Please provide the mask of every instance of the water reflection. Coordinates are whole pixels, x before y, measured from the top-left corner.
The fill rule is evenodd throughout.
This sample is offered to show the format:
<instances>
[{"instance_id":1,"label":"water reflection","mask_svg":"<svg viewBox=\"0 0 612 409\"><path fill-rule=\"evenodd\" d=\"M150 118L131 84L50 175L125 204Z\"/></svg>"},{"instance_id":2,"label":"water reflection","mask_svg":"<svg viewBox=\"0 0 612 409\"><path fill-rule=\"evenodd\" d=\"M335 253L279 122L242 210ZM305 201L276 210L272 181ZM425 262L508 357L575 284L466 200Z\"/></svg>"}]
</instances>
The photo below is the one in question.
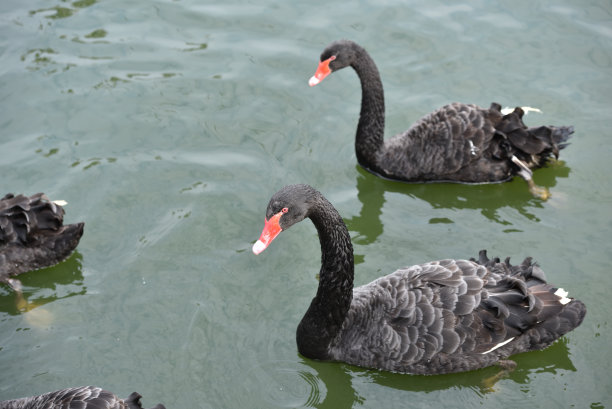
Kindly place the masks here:
<instances>
[{"instance_id":1,"label":"water reflection","mask_svg":"<svg viewBox=\"0 0 612 409\"><path fill-rule=\"evenodd\" d=\"M107 33L106 30L102 29L97 29L88 34L83 37L88 38L102 38L106 37Z\"/></svg>"},{"instance_id":2,"label":"water reflection","mask_svg":"<svg viewBox=\"0 0 612 409\"><path fill-rule=\"evenodd\" d=\"M500 368L495 366L479 370L455 374L426 376L414 375L405 375L365 369L344 364L322 362L303 359L302 363L311 367L316 373L327 389L327 393L322 402L313 406L319 409L346 409L362 406L367 400L357 392L353 386L353 378L361 378L361 383L373 383L398 390L427 393L454 388L473 390L479 397L493 392L502 387L494 382L510 380L518 384L529 385L534 378L542 373L549 373L556 374L561 371L577 371L569 357L569 351L566 338L563 338L545 350L520 354L511 357L518 365L514 371L498 379ZM528 392L529 386L520 389L524 392Z\"/></svg>"},{"instance_id":3,"label":"water reflection","mask_svg":"<svg viewBox=\"0 0 612 409\"><path fill-rule=\"evenodd\" d=\"M424 376L408 375L408 380L399 375L376 371L371 371L368 376L371 381L378 384L403 390L429 392L457 387L468 388L482 395L493 392L499 387L494 382L496 376L500 371L499 367L494 366L488 368L464 373L432 376ZM540 373L556 373L561 370L577 371L569 357L569 351L566 339L563 338L545 350L515 355L511 359L518 363L517 368L502 379L509 379L519 384L528 385L535 376Z\"/></svg>"},{"instance_id":4,"label":"water reflection","mask_svg":"<svg viewBox=\"0 0 612 409\"><path fill-rule=\"evenodd\" d=\"M489 220L502 225L512 226L511 222L500 215L499 209L508 207L514 209L521 215L530 221L539 222L539 218L529 211L533 208L542 208L543 201L531 195L524 181L517 179L510 182L498 184L469 185L446 183L420 184L414 184L385 180L371 174L359 166L355 166L358 172L356 184L358 192L357 196L363 205L359 215L345 220L348 229L358 233L353 242L360 244L371 244L383 233L383 225L380 219L386 192L402 193L428 202L435 209L471 209L480 210L481 214ZM561 161L552 162L548 167L536 171L534 178L539 185L548 189L555 186L557 178L567 178L571 170ZM453 223L454 221L445 217L441 218L431 218L429 223ZM553 190L552 197L556 197Z\"/></svg>"},{"instance_id":5,"label":"water reflection","mask_svg":"<svg viewBox=\"0 0 612 409\"><path fill-rule=\"evenodd\" d=\"M0 287L0 312L16 315L30 311L56 300L86 294L86 289L82 272L82 255L76 251L66 260L58 265L22 274L18 276L23 286L22 294L16 292L4 285Z\"/></svg>"},{"instance_id":6,"label":"water reflection","mask_svg":"<svg viewBox=\"0 0 612 409\"><path fill-rule=\"evenodd\" d=\"M31 49L22 54L20 58L23 62L31 61L31 64L26 68L31 71L36 71L46 67L52 64L57 64L51 57L52 55L56 55L59 53L57 51L51 48L37 48L35 49Z\"/></svg>"},{"instance_id":7,"label":"water reflection","mask_svg":"<svg viewBox=\"0 0 612 409\"><path fill-rule=\"evenodd\" d=\"M48 8L34 10L30 11L30 15L34 15L40 13L44 13L46 18L52 19L56 19L65 18L72 16L79 9L88 7L96 3L99 0L81 0L73 2L71 5L75 8L66 7L66 4L64 3L60 6L56 6Z\"/></svg>"},{"instance_id":8,"label":"water reflection","mask_svg":"<svg viewBox=\"0 0 612 409\"><path fill-rule=\"evenodd\" d=\"M207 49L208 45L207 43L196 43L188 42L185 44L189 47L183 50L185 52L190 52L203 50Z\"/></svg>"},{"instance_id":9,"label":"water reflection","mask_svg":"<svg viewBox=\"0 0 612 409\"><path fill-rule=\"evenodd\" d=\"M46 18L53 19L57 19L69 17L74 14L75 10L70 8L58 6L54 6L54 7L30 11L30 15L38 14L40 13L44 13Z\"/></svg>"}]
</instances>

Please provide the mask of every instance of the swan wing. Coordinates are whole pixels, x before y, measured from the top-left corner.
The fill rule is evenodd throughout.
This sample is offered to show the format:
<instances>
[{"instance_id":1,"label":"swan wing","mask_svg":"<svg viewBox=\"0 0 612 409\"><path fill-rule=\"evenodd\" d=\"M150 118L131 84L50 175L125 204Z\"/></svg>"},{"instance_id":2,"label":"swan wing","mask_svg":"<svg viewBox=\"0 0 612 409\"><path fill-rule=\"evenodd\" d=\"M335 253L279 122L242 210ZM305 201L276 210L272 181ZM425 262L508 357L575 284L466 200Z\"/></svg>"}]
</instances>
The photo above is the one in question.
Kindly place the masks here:
<instances>
[{"instance_id":1,"label":"swan wing","mask_svg":"<svg viewBox=\"0 0 612 409\"><path fill-rule=\"evenodd\" d=\"M489 117L489 111L472 104L453 103L445 106L423 117L412 125L408 130L391 138L386 141L380 162L385 170L391 174L401 175L406 179L426 180L431 179L439 180L446 179L451 180L465 168L471 164L480 160L488 150L495 133L495 127Z\"/></svg>"}]
</instances>

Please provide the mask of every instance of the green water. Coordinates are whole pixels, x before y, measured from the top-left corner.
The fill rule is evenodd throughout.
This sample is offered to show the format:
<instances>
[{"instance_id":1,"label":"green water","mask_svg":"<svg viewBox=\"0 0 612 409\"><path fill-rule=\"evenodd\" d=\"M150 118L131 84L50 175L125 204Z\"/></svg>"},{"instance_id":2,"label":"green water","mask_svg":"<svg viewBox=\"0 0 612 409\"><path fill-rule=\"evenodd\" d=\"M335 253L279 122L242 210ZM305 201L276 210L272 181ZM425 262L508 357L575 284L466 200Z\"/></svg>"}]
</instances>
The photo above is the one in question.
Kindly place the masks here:
<instances>
[{"instance_id":1,"label":"green water","mask_svg":"<svg viewBox=\"0 0 612 409\"><path fill-rule=\"evenodd\" d=\"M76 253L64 264L21 276L31 311L19 311L15 294L0 286L0 400L72 386L94 383L125 397L134 390L143 394L146 408L160 401L170 408L518 408L612 408L610 325L612 207L609 122L612 116L612 6L609 1L534 1L447 3L439 1L304 2L292 1L115 1L3 0L0 9L0 192L47 193L54 199L67 199L66 222L86 221L85 233ZM483 247L493 256L512 256L515 262L534 255L551 280L588 304L586 322L547 350L515 356L519 368L490 388L485 381L497 373L495 367L463 374L427 377L400 375L303 359L296 351L295 329L316 290L320 255L315 228L307 221L282 234L266 252L256 258L249 249L261 232L267 200L281 185L309 182L325 194L344 217L355 243L357 284L364 284L401 266L447 257L472 258ZM526 105L543 109L524 118L528 124L573 124L577 130L561 161L535 173L536 183L548 187L553 195L546 203L530 196L522 180L496 185L408 185L380 180L357 167L353 146L360 97L359 81L349 69L336 73L314 89L307 86L323 47L338 38L350 38L368 49L379 66L387 96L387 136L403 131L420 116L450 101L509 106Z\"/></svg>"}]
</instances>

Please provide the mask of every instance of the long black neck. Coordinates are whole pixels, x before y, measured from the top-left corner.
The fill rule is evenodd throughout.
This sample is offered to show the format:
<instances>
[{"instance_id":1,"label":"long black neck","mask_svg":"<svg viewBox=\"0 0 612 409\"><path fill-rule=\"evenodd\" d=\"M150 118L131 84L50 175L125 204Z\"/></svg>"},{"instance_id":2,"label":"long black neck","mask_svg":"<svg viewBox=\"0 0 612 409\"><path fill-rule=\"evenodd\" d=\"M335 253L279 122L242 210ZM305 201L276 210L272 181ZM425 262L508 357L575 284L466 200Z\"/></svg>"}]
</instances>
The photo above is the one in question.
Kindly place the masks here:
<instances>
[{"instance_id":1,"label":"long black neck","mask_svg":"<svg viewBox=\"0 0 612 409\"><path fill-rule=\"evenodd\" d=\"M316 202L316 206L311 209L309 217L317 229L321 245L322 261L318 291L297 329L297 341L299 353L307 357L317 359L328 359L328 347L340 330L346 315L351 305L354 273L353 249L348 231L339 214L327 200L321 196Z\"/></svg>"},{"instance_id":2,"label":"long black neck","mask_svg":"<svg viewBox=\"0 0 612 409\"><path fill-rule=\"evenodd\" d=\"M364 167L368 169L380 172L377 164L378 152L382 149L384 141L384 128L385 118L384 93L382 84L378 70L374 62L368 53L361 46L356 46L357 53L357 57L351 65L357 73L360 79L362 91L362 96L360 116L356 136L355 145L357 160Z\"/></svg>"}]
</instances>

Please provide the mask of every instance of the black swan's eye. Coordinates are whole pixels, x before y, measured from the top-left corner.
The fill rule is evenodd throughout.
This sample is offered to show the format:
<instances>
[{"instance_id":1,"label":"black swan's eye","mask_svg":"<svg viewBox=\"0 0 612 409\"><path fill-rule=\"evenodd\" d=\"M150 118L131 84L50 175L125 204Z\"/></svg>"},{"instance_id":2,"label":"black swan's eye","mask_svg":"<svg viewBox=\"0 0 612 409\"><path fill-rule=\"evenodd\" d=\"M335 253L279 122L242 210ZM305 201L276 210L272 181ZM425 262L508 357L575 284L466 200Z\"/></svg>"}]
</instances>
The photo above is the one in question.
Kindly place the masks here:
<instances>
[{"instance_id":1,"label":"black swan's eye","mask_svg":"<svg viewBox=\"0 0 612 409\"><path fill-rule=\"evenodd\" d=\"M287 213L289 209L286 207L285 207L280 211L283 213Z\"/></svg>"}]
</instances>

